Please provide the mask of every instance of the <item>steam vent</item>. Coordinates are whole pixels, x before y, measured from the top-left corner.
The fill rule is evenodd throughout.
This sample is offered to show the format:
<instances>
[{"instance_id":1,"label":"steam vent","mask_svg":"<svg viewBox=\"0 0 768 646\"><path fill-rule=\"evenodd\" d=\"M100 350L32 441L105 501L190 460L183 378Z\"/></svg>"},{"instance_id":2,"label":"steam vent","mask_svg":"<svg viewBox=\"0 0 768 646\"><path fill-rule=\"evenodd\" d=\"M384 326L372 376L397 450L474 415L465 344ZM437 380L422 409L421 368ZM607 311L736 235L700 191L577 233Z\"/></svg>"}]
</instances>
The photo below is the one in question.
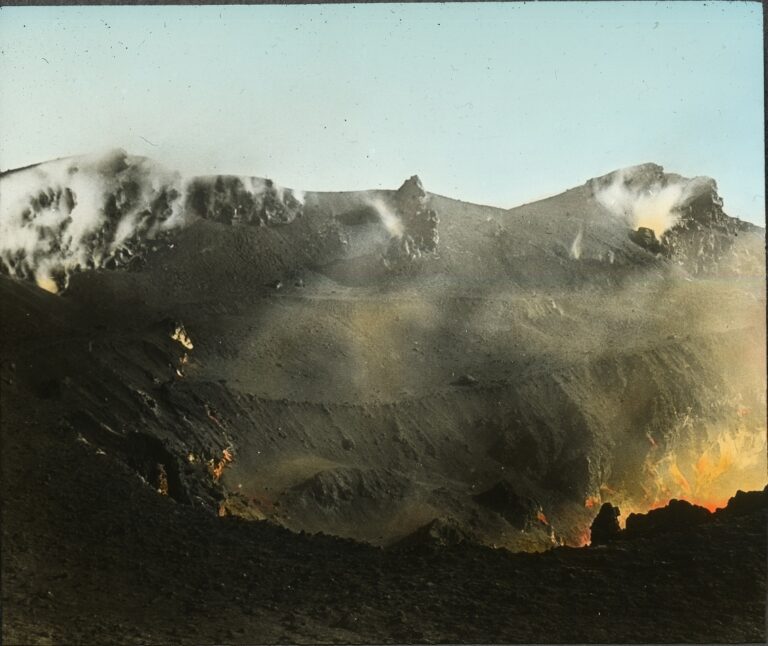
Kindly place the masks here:
<instances>
[{"instance_id":1,"label":"steam vent","mask_svg":"<svg viewBox=\"0 0 768 646\"><path fill-rule=\"evenodd\" d=\"M713 178L682 178L653 163L620 169L549 198L507 210L431 194L429 177L412 176L389 190L312 193L271 179L224 175L189 177L118 149L108 154L56 160L0 174L2 452L3 644L267 643L764 642L766 516L765 230L729 215Z\"/></svg>"}]
</instances>

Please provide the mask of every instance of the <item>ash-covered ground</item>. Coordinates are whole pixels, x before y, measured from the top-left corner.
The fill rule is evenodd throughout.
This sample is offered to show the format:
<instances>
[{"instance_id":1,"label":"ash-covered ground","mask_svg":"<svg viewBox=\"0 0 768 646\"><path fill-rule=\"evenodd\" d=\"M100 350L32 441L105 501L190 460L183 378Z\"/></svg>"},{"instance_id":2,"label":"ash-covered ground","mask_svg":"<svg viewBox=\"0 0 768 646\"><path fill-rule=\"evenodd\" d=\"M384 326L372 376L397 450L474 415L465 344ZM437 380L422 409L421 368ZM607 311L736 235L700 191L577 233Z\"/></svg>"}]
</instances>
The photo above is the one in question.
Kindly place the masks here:
<instances>
[{"instance_id":1,"label":"ash-covered ground","mask_svg":"<svg viewBox=\"0 0 768 646\"><path fill-rule=\"evenodd\" d=\"M0 175L0 289L2 293L3 643L116 643L765 641L765 495L728 500L738 490L761 490L766 483L764 230L727 215L713 179L681 177L650 164L617 171L548 199L509 210L470 204L430 194L415 175L395 191L305 194L268 180L236 177L184 178L119 151L106 157L62 160ZM606 545L583 548L600 507ZM607 502L620 508L626 531L606 530ZM676 497L703 508L677 505L640 516Z\"/></svg>"}]
</instances>

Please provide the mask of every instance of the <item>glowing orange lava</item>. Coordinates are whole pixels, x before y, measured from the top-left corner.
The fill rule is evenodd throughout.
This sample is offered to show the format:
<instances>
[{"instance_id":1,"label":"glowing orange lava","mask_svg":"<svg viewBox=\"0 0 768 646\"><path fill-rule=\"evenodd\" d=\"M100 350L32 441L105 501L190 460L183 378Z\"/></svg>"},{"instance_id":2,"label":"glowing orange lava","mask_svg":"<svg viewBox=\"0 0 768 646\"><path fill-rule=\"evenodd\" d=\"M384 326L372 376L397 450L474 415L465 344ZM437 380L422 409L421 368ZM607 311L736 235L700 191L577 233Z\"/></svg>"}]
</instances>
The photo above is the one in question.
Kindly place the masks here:
<instances>
[{"instance_id":1,"label":"glowing orange lava","mask_svg":"<svg viewBox=\"0 0 768 646\"><path fill-rule=\"evenodd\" d=\"M590 496L585 499L584 505L586 509L591 509L599 505L602 499L598 496Z\"/></svg>"},{"instance_id":2,"label":"glowing orange lava","mask_svg":"<svg viewBox=\"0 0 768 646\"><path fill-rule=\"evenodd\" d=\"M227 465L231 463L234 459L233 453L227 448L222 451L222 456L220 460L210 459L208 462L208 467L212 477L216 482L220 479Z\"/></svg>"}]
</instances>

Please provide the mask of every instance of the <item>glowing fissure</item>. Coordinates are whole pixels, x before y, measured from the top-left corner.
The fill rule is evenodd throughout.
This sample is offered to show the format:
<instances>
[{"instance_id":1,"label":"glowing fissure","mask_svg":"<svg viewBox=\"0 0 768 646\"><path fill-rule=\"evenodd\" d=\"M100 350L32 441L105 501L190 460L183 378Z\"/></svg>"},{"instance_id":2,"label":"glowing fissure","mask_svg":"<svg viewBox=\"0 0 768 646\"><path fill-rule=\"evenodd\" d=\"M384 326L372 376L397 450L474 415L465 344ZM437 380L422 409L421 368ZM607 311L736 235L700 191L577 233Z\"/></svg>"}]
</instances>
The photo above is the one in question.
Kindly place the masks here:
<instances>
[{"instance_id":1,"label":"glowing fissure","mask_svg":"<svg viewBox=\"0 0 768 646\"><path fill-rule=\"evenodd\" d=\"M638 496L612 489L606 486L601 488L600 496L588 496L584 504L587 509L596 509L604 502L611 502L621 509L620 523L623 525L630 513L642 513L665 506L673 499L682 499L712 511L724 507L736 490L760 490L768 483L768 467L766 430L758 424L750 426L742 419L723 430L711 430L705 443L701 445L680 442L663 448L658 444L652 445L642 466L641 481L642 495Z\"/></svg>"}]
</instances>

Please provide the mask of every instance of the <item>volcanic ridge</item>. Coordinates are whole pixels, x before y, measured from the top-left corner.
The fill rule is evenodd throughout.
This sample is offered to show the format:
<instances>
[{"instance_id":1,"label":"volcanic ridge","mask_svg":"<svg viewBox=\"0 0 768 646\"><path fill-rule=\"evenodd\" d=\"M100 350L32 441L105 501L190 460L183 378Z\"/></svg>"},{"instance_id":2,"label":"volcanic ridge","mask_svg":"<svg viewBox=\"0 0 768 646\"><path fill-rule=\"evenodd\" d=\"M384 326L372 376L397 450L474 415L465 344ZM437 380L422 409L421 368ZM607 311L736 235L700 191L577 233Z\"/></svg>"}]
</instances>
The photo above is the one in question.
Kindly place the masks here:
<instances>
[{"instance_id":1,"label":"volcanic ridge","mask_svg":"<svg viewBox=\"0 0 768 646\"><path fill-rule=\"evenodd\" d=\"M0 174L0 241L4 643L194 643L522 641L761 641L765 640L766 495L765 230L726 214L714 179L673 175L654 163L621 169L546 199L510 209L471 204L430 193L415 174L395 190L325 193L286 188L269 179L234 176L186 177L119 150L108 154L62 159Z\"/></svg>"}]
</instances>

